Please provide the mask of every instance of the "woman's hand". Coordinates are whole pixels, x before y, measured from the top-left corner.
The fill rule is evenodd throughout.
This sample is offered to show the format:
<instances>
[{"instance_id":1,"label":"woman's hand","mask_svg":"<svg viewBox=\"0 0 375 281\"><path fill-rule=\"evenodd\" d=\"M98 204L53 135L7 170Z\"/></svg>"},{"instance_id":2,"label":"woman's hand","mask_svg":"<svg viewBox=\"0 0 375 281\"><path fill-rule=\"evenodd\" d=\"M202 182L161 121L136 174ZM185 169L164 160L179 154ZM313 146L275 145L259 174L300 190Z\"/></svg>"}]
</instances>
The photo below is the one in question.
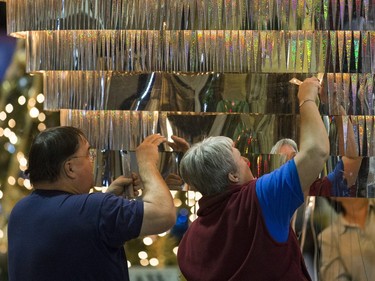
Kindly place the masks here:
<instances>
[{"instance_id":1,"label":"woman's hand","mask_svg":"<svg viewBox=\"0 0 375 281\"><path fill-rule=\"evenodd\" d=\"M183 138L174 135L172 136L171 137L173 141L174 142L167 142L167 143L173 150L177 152L181 152L185 153L190 147L189 143Z\"/></svg>"}]
</instances>

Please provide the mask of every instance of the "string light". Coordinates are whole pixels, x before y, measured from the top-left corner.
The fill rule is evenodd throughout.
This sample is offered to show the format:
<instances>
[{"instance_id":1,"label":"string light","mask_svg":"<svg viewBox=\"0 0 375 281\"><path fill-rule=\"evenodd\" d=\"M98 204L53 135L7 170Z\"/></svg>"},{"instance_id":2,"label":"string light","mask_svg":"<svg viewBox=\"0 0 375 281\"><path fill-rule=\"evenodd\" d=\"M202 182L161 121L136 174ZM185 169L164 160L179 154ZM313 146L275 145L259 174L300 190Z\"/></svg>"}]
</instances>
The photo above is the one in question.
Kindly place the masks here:
<instances>
[{"instance_id":1,"label":"string light","mask_svg":"<svg viewBox=\"0 0 375 281\"><path fill-rule=\"evenodd\" d=\"M34 107L32 107L29 112L30 117L33 118L37 118L39 114L39 112L38 108Z\"/></svg>"},{"instance_id":2,"label":"string light","mask_svg":"<svg viewBox=\"0 0 375 281\"><path fill-rule=\"evenodd\" d=\"M16 121L14 119L10 119L8 122L8 126L11 128L14 128L16 125Z\"/></svg>"},{"instance_id":3,"label":"string light","mask_svg":"<svg viewBox=\"0 0 375 281\"><path fill-rule=\"evenodd\" d=\"M20 96L18 99L19 106L20 105L24 105L26 102L26 98L24 96Z\"/></svg>"},{"instance_id":4,"label":"string light","mask_svg":"<svg viewBox=\"0 0 375 281\"><path fill-rule=\"evenodd\" d=\"M144 266L148 266L149 265L149 261L146 259L141 259L140 262L141 265Z\"/></svg>"},{"instance_id":5,"label":"string light","mask_svg":"<svg viewBox=\"0 0 375 281\"><path fill-rule=\"evenodd\" d=\"M5 108L5 110L8 114L9 113L13 112L14 108L12 104L7 104Z\"/></svg>"},{"instance_id":6,"label":"string light","mask_svg":"<svg viewBox=\"0 0 375 281\"><path fill-rule=\"evenodd\" d=\"M152 245L153 241L150 237L146 237L143 239L143 243L148 246Z\"/></svg>"},{"instance_id":7,"label":"string light","mask_svg":"<svg viewBox=\"0 0 375 281\"><path fill-rule=\"evenodd\" d=\"M21 136L19 136L20 128L15 115L22 110L18 108L27 104L29 116L37 121L36 127L38 131L44 131L48 126L44 123L47 119L46 113L41 112L39 108L43 108L43 104L45 100L44 94L39 93L34 99L35 89L28 89L28 94L29 98L21 94L15 101L8 103L0 113L0 121L6 122L7 127L0 127L0 137L4 137L8 139L8 142L5 142L3 147L9 154L17 153L18 166L20 171L25 171L27 168L27 160L22 152L17 152L18 149L17 146ZM28 179L21 177L16 178L12 176L7 179L8 185L17 185L23 187L27 190L31 190L32 188ZM18 86L29 87L29 79L22 77L18 81ZM6 81L2 84L6 86Z\"/></svg>"},{"instance_id":8,"label":"string light","mask_svg":"<svg viewBox=\"0 0 375 281\"><path fill-rule=\"evenodd\" d=\"M155 266L159 265L159 260L156 258L151 258L149 262L151 266Z\"/></svg>"},{"instance_id":9,"label":"string light","mask_svg":"<svg viewBox=\"0 0 375 281\"><path fill-rule=\"evenodd\" d=\"M46 125L44 123L40 123L37 128L38 128L39 131L44 131L46 129Z\"/></svg>"},{"instance_id":10,"label":"string light","mask_svg":"<svg viewBox=\"0 0 375 281\"><path fill-rule=\"evenodd\" d=\"M11 185L15 185L16 181L14 177L10 176L8 178L8 184Z\"/></svg>"},{"instance_id":11,"label":"string light","mask_svg":"<svg viewBox=\"0 0 375 281\"><path fill-rule=\"evenodd\" d=\"M38 94L37 98L36 99L38 103L43 103L45 99L44 95L42 94Z\"/></svg>"},{"instance_id":12,"label":"string light","mask_svg":"<svg viewBox=\"0 0 375 281\"><path fill-rule=\"evenodd\" d=\"M141 259L147 259L148 258L148 254L144 251L142 251L138 253L138 257Z\"/></svg>"},{"instance_id":13,"label":"string light","mask_svg":"<svg viewBox=\"0 0 375 281\"><path fill-rule=\"evenodd\" d=\"M0 120L2 121L6 120L7 116L7 114L3 111L1 112L0 113Z\"/></svg>"}]
</instances>

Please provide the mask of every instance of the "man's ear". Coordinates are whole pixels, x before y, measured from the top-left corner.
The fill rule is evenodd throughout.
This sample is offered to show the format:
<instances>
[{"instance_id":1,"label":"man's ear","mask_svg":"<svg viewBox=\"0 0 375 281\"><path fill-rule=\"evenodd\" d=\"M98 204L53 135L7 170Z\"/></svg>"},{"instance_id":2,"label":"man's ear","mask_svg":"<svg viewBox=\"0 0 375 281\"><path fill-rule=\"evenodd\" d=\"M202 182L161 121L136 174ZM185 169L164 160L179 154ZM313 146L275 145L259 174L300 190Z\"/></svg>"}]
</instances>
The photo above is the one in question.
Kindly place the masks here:
<instances>
[{"instance_id":1,"label":"man's ear","mask_svg":"<svg viewBox=\"0 0 375 281\"><path fill-rule=\"evenodd\" d=\"M239 178L237 173L231 172L229 173L228 174L228 178L231 183L237 183L239 182Z\"/></svg>"},{"instance_id":2,"label":"man's ear","mask_svg":"<svg viewBox=\"0 0 375 281\"><path fill-rule=\"evenodd\" d=\"M64 164L63 169L64 173L67 177L72 179L75 178L74 166L72 162L70 161L66 161Z\"/></svg>"}]
</instances>

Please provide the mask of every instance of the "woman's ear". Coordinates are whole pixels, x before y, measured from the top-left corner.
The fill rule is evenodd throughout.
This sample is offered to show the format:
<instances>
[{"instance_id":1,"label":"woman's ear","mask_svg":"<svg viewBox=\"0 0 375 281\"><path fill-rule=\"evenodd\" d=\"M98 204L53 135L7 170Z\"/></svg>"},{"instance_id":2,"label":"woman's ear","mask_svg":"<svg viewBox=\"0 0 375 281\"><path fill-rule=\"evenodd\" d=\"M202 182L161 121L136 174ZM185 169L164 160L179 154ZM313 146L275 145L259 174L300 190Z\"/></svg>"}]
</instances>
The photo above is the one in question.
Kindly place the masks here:
<instances>
[{"instance_id":1,"label":"woman's ear","mask_svg":"<svg viewBox=\"0 0 375 281\"><path fill-rule=\"evenodd\" d=\"M66 176L67 177L72 179L75 178L74 166L72 162L70 161L66 161L64 164L63 169L64 173Z\"/></svg>"},{"instance_id":2,"label":"woman's ear","mask_svg":"<svg viewBox=\"0 0 375 281\"><path fill-rule=\"evenodd\" d=\"M231 172L229 173L228 174L228 178L231 183L237 183L239 182L239 178L237 173Z\"/></svg>"}]
</instances>

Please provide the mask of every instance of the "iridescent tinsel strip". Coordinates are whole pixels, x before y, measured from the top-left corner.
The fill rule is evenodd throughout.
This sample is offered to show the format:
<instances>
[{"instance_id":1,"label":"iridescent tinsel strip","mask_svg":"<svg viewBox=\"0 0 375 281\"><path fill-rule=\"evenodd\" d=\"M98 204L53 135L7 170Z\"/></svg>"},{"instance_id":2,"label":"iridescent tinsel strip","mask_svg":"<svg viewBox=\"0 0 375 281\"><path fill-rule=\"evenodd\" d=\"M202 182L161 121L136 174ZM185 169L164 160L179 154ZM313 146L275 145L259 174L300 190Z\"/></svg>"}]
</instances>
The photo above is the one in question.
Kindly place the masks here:
<instances>
[{"instance_id":1,"label":"iridescent tinsel strip","mask_svg":"<svg viewBox=\"0 0 375 281\"><path fill-rule=\"evenodd\" d=\"M291 73L326 72L345 72L358 73L361 69L371 73L375 73L375 31L247 31L229 30L167 31L121 31L110 30L106 31L79 31L27 32L27 72L52 71L117 71L139 73L160 72L198 73L215 72L232 72L236 73L261 72ZM361 47L360 42L366 42Z\"/></svg>"},{"instance_id":2,"label":"iridescent tinsel strip","mask_svg":"<svg viewBox=\"0 0 375 281\"><path fill-rule=\"evenodd\" d=\"M353 30L373 30L373 3L367 0L363 1L356 1L354 6L352 0L259 0L199 0L184 0L180 1L170 0L119 0L115 1L99 0L18 0L7 2L8 15L7 19L8 33L20 37L24 37L26 31L89 30L225 30Z\"/></svg>"}]
</instances>

